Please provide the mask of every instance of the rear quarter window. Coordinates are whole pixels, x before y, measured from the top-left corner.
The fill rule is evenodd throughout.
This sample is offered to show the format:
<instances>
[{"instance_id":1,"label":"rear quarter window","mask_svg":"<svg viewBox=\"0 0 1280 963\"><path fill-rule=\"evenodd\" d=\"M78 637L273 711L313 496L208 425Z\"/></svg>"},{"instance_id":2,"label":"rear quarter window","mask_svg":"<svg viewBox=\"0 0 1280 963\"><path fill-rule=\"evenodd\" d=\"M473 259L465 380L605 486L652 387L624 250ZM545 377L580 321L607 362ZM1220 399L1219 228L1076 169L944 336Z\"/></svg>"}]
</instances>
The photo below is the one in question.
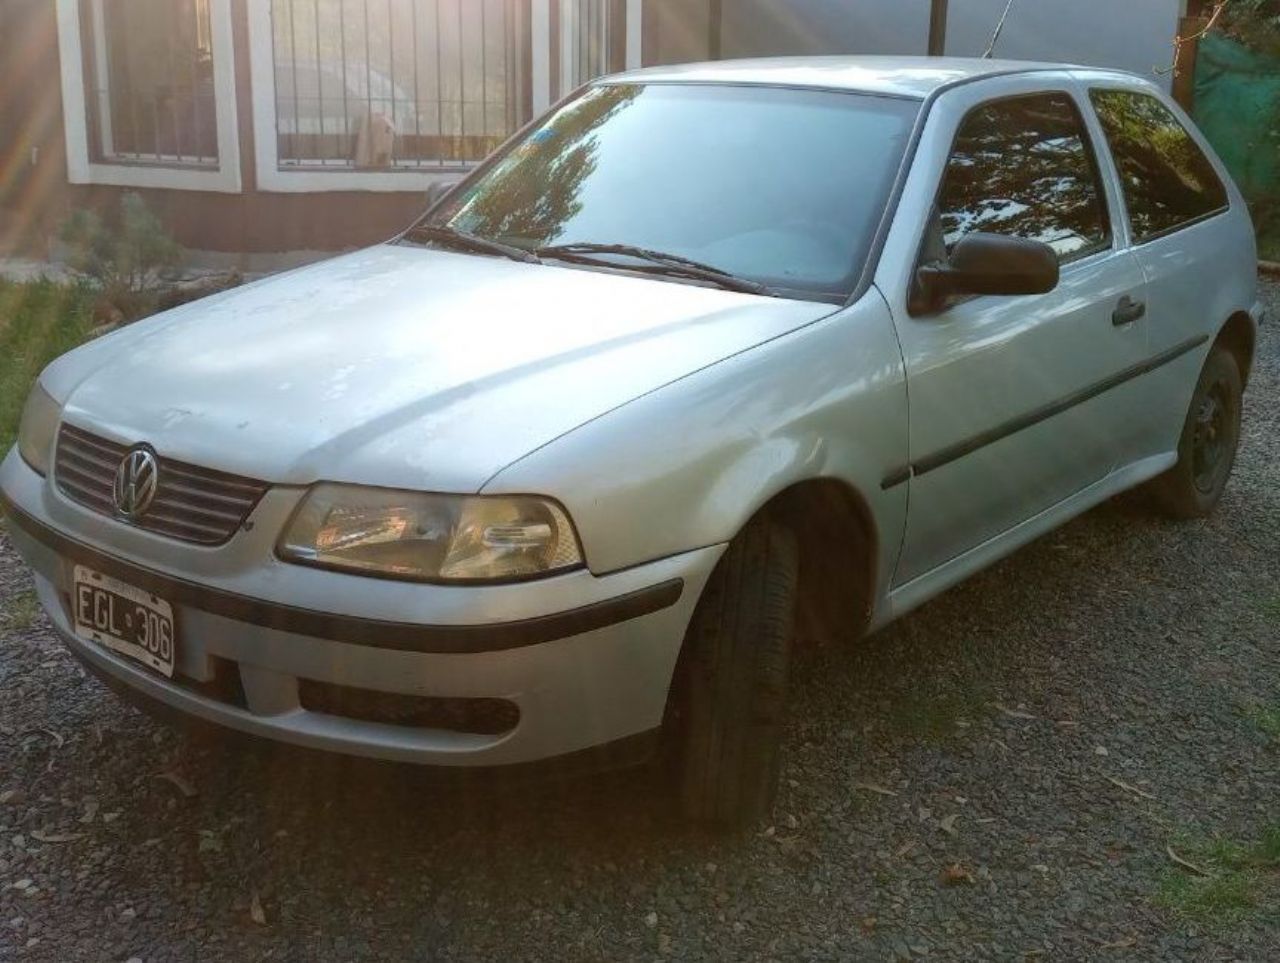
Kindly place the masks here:
<instances>
[{"instance_id":1,"label":"rear quarter window","mask_svg":"<svg viewBox=\"0 0 1280 963\"><path fill-rule=\"evenodd\" d=\"M1172 112L1154 96L1133 91L1096 89L1090 91L1090 98L1100 120L1118 170L1135 241L1145 241L1170 232L1228 207L1228 194L1211 163Z\"/></svg>"}]
</instances>

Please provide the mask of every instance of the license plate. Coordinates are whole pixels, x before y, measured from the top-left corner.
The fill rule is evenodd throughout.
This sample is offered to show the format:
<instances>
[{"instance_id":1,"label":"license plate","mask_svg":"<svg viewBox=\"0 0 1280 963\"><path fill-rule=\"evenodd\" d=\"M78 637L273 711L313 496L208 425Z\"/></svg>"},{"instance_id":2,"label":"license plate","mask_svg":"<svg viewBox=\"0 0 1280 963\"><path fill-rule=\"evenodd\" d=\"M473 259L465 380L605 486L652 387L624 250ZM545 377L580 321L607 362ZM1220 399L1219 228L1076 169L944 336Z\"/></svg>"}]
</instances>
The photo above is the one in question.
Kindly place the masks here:
<instances>
[{"instance_id":1,"label":"license plate","mask_svg":"<svg viewBox=\"0 0 1280 963\"><path fill-rule=\"evenodd\" d=\"M168 677L172 677L175 663L175 637L172 607L168 602L150 593L77 564L73 576L73 621L76 634L138 661Z\"/></svg>"}]
</instances>

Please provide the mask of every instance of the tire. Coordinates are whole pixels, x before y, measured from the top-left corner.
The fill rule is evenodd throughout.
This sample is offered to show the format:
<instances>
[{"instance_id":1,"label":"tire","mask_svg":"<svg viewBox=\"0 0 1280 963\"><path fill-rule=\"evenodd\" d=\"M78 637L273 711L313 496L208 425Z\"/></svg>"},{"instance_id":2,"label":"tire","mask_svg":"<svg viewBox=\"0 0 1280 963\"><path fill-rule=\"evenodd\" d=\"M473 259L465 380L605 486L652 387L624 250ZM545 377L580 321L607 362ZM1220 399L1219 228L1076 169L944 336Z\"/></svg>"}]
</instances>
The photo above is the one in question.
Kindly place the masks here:
<instances>
[{"instance_id":1,"label":"tire","mask_svg":"<svg viewBox=\"0 0 1280 963\"><path fill-rule=\"evenodd\" d=\"M1240 436L1241 403L1243 388L1239 364L1233 354L1223 347L1215 346L1211 351L1201 372L1184 424L1178 447L1178 461L1173 467L1150 483L1149 492L1158 506L1173 517L1188 519L1208 516L1219 502L1233 467Z\"/></svg>"},{"instance_id":2,"label":"tire","mask_svg":"<svg viewBox=\"0 0 1280 963\"><path fill-rule=\"evenodd\" d=\"M780 751L796 605L798 562L796 542L788 530L764 518L756 518L730 544L704 589L687 634L672 691L669 721L681 812L689 820L722 828L741 828L770 813L777 790Z\"/></svg>"}]
</instances>

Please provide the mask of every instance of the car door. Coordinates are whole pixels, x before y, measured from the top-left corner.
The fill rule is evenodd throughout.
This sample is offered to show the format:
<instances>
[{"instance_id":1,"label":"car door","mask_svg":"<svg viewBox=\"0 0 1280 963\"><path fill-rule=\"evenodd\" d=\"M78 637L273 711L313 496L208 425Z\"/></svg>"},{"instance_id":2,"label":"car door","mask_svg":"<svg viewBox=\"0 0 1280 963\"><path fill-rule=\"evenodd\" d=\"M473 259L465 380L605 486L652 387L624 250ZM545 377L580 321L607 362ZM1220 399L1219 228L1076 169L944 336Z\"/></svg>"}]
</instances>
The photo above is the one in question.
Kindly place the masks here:
<instances>
[{"instance_id":1,"label":"car door","mask_svg":"<svg viewBox=\"0 0 1280 963\"><path fill-rule=\"evenodd\" d=\"M916 254L897 238L910 269L890 296L908 377L910 466L901 482L910 485L908 519L894 585L910 582L1042 512L1105 477L1116 466L1128 441L1122 412L1131 399L1125 386L1108 391L1107 384L1145 355L1144 280L1135 258L1118 240L1112 217L1115 187L1102 177L1076 87L1069 77L1040 74L970 84L942 95L927 123L912 171L894 231L905 217L918 217ZM910 292L915 271L931 261L942 260L960 237L974 230L1042 240L1059 254L1061 281L1051 293L1025 296L982 296L954 299L933 311L912 310Z\"/></svg>"}]
</instances>

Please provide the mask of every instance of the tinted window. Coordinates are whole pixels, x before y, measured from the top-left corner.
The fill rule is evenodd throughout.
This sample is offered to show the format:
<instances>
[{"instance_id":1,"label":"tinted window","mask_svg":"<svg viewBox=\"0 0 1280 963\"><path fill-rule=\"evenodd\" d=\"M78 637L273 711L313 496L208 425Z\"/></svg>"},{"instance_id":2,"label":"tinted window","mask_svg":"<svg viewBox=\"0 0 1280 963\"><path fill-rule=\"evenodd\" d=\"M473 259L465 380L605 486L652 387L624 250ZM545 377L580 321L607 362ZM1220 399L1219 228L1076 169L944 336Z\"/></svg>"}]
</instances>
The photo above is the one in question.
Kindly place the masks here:
<instances>
[{"instance_id":1,"label":"tinted window","mask_svg":"<svg viewBox=\"0 0 1280 963\"><path fill-rule=\"evenodd\" d=\"M1118 169L1135 238L1141 240L1157 235L1227 206L1226 190L1206 157L1172 113L1154 97L1129 91L1097 90L1090 92Z\"/></svg>"},{"instance_id":2,"label":"tinted window","mask_svg":"<svg viewBox=\"0 0 1280 963\"><path fill-rule=\"evenodd\" d=\"M961 124L948 162L938 202L947 251L967 233L980 231L1037 240L1052 246L1062 260L1107 246L1109 239L1108 223L1096 167L1076 106L1066 94L1046 94L995 101L972 110Z\"/></svg>"},{"instance_id":3,"label":"tinted window","mask_svg":"<svg viewBox=\"0 0 1280 963\"><path fill-rule=\"evenodd\" d=\"M593 87L543 120L516 146L432 215L433 222L529 248L572 243L621 243L680 255L796 293L844 297L863 265L920 104L912 101L829 91L698 84L613 84Z\"/></svg>"}]
</instances>

